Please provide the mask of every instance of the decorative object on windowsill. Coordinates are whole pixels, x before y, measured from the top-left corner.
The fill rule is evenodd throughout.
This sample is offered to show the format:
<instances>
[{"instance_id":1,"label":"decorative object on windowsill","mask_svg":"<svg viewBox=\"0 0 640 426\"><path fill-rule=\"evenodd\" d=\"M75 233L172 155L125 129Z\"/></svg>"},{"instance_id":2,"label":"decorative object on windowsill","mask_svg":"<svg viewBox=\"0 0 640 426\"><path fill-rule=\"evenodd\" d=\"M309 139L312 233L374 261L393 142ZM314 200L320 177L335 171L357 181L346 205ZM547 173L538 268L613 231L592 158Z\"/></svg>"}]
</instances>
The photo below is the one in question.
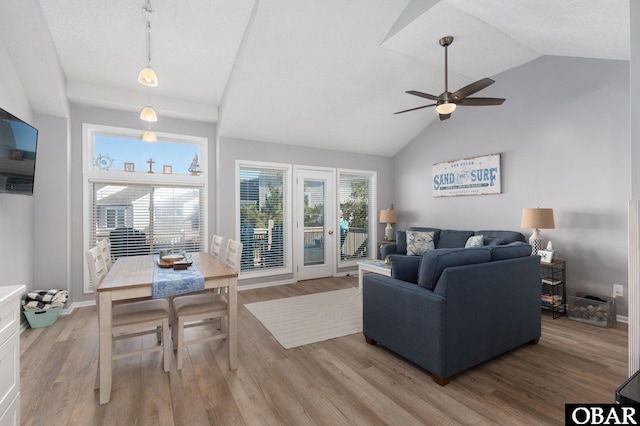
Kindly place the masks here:
<instances>
[{"instance_id":1,"label":"decorative object on windowsill","mask_svg":"<svg viewBox=\"0 0 640 426\"><path fill-rule=\"evenodd\" d=\"M151 8L150 1L147 0L143 8L146 24L147 58L147 66L141 70L138 76L138 82L148 88L148 101L147 106L142 109L140 113L140 119L149 123L148 128L142 135L142 140L145 142L152 143L157 142L157 138L155 134L151 129L150 123L158 121L158 117L155 111L150 104L150 87L158 87L158 79L156 74L151 67L151 19L154 13L154 12Z\"/></svg>"},{"instance_id":2,"label":"decorative object on windowsill","mask_svg":"<svg viewBox=\"0 0 640 426\"><path fill-rule=\"evenodd\" d=\"M163 174L172 174L172 166L170 165L164 165L163 168Z\"/></svg>"},{"instance_id":3,"label":"decorative object on windowsill","mask_svg":"<svg viewBox=\"0 0 640 426\"><path fill-rule=\"evenodd\" d=\"M134 172L135 170L135 163L125 162L124 165L124 171L127 172Z\"/></svg>"},{"instance_id":4,"label":"decorative object on windowsill","mask_svg":"<svg viewBox=\"0 0 640 426\"><path fill-rule=\"evenodd\" d=\"M200 174L201 172L200 167L198 163L198 156L199 155L195 154L190 166L188 170L191 174L196 176Z\"/></svg>"},{"instance_id":5,"label":"decorative object on windowsill","mask_svg":"<svg viewBox=\"0 0 640 426\"><path fill-rule=\"evenodd\" d=\"M114 159L108 156L110 155L105 155L99 154L96 158L94 162L94 165L98 168L104 170L109 170L109 169L113 164Z\"/></svg>"},{"instance_id":6,"label":"decorative object on windowsill","mask_svg":"<svg viewBox=\"0 0 640 426\"><path fill-rule=\"evenodd\" d=\"M153 159L151 158L145 162L149 163L149 171L146 173L154 173L153 168L152 168L155 161L151 160Z\"/></svg>"},{"instance_id":7,"label":"decorative object on windowsill","mask_svg":"<svg viewBox=\"0 0 640 426\"><path fill-rule=\"evenodd\" d=\"M529 243L532 247L532 255L536 255L543 247L543 239L540 233L540 229L555 229L553 210L552 208L523 208L522 214L521 227L524 228L532 228L533 230L531 237L529 239Z\"/></svg>"},{"instance_id":8,"label":"decorative object on windowsill","mask_svg":"<svg viewBox=\"0 0 640 426\"><path fill-rule=\"evenodd\" d=\"M388 224L385 229L385 235L384 240L394 240L394 232L392 224L397 223L397 212L394 210L392 205L392 209L380 210L380 218L379 222Z\"/></svg>"}]
</instances>

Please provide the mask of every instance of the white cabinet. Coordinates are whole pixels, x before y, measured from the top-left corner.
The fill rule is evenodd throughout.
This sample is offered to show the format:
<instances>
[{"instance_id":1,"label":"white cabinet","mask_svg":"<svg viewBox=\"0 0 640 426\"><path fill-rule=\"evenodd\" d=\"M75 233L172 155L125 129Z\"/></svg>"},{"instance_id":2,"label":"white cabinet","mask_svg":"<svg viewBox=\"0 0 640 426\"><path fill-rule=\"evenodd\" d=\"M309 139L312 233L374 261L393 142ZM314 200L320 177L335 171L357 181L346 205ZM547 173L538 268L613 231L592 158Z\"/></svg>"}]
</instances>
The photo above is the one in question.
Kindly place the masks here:
<instances>
[{"instance_id":1,"label":"white cabinet","mask_svg":"<svg viewBox=\"0 0 640 426\"><path fill-rule=\"evenodd\" d=\"M19 330L20 326L20 298L25 290L25 286L5 286L0 288L0 426L11 425L19 425L20 421L20 350L19 346L20 342Z\"/></svg>"}]
</instances>

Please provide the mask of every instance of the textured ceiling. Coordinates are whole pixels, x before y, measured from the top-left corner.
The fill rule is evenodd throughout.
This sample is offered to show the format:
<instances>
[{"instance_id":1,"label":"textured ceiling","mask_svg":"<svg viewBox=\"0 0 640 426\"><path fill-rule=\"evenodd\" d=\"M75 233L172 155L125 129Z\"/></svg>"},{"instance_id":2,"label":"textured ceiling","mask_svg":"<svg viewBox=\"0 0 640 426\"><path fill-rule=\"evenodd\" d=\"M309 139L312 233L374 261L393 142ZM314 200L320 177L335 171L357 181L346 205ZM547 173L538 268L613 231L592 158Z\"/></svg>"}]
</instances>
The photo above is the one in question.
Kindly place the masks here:
<instances>
[{"instance_id":1,"label":"textured ceiling","mask_svg":"<svg viewBox=\"0 0 640 426\"><path fill-rule=\"evenodd\" d=\"M152 65L159 77L160 86L149 91L134 81L146 61L146 34L142 0L3 0L0 4L0 31L35 111L60 116L68 115L65 101L137 112L149 97L159 116L218 122L221 136L392 156L437 117L433 107L397 116L393 112L426 104L420 99L403 93L411 89L438 95L444 90L444 52L437 41L446 34L456 37L449 51L449 87L451 91L483 77L490 77L544 55L553 55L622 60L629 60L629 0L334 0L312 1L288 0L150 0L155 13L152 23ZM477 96L501 96L499 81ZM455 116L442 125L455 125Z\"/></svg>"}]
</instances>

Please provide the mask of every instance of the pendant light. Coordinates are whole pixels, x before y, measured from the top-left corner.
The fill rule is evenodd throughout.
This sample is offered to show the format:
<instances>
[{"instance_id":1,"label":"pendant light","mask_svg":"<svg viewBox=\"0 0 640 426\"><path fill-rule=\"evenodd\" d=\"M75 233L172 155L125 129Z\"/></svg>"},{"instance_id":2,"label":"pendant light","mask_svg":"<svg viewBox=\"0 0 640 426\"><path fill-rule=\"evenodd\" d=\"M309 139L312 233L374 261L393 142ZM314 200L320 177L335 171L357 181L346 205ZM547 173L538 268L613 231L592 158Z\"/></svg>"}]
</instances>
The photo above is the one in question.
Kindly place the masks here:
<instances>
[{"instance_id":1,"label":"pendant light","mask_svg":"<svg viewBox=\"0 0 640 426\"><path fill-rule=\"evenodd\" d=\"M143 85L149 87L158 87L158 79L156 74L151 67L151 17L153 13L150 4L149 0L147 0L145 5L143 8L145 15L146 20L147 36L147 66L140 71L138 75L138 82Z\"/></svg>"},{"instance_id":2,"label":"pendant light","mask_svg":"<svg viewBox=\"0 0 640 426\"><path fill-rule=\"evenodd\" d=\"M152 143L158 142L155 133L151 129L151 122L157 122L158 117L155 111L150 104L150 88L159 86L157 76L151 67L151 18L154 12L151 8L150 0L146 0L146 3L143 9L145 15L147 35L147 66L141 70L138 76L138 82L148 87L148 105L142 109L140 113L140 119L148 123L148 129L143 133L142 138L143 142Z\"/></svg>"}]
</instances>

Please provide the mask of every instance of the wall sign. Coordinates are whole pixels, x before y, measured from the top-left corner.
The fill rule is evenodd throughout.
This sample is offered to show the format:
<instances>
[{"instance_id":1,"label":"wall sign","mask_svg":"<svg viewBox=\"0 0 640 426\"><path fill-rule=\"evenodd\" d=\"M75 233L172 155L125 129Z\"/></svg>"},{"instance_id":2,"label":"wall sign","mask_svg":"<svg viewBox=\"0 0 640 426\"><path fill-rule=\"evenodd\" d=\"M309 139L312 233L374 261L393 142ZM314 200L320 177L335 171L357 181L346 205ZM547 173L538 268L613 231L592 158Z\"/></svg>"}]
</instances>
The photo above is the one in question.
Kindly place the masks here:
<instances>
[{"instance_id":1,"label":"wall sign","mask_svg":"<svg viewBox=\"0 0 640 426\"><path fill-rule=\"evenodd\" d=\"M500 154L494 154L485 156L462 159L448 162L438 163L433 165L433 197L440 197L470 195L499 194L501 191Z\"/></svg>"}]
</instances>

